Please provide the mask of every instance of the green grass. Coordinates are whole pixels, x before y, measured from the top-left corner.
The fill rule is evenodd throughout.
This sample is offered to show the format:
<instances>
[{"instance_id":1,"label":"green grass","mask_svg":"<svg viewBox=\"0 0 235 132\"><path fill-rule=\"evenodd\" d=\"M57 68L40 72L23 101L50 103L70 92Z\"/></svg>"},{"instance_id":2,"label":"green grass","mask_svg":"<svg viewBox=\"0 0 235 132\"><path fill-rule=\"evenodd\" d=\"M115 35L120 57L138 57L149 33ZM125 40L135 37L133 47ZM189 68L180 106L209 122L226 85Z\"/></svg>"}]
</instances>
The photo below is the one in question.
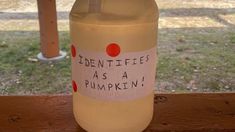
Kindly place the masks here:
<instances>
[{"instance_id":1,"label":"green grass","mask_svg":"<svg viewBox=\"0 0 235 132\"><path fill-rule=\"evenodd\" d=\"M235 35L234 35L232 37L231 35L230 41L231 39L231 43L235 44Z\"/></svg>"},{"instance_id":2,"label":"green grass","mask_svg":"<svg viewBox=\"0 0 235 132\"><path fill-rule=\"evenodd\" d=\"M213 31L206 35L202 34L195 33L185 34L185 42L177 43L175 47L175 51L171 51L170 53L160 52L159 56L158 73L158 79L161 82L169 82L174 84L173 90L177 92L198 91L209 91L213 92L224 91L231 91L235 90L235 45L234 41L235 35L234 33L226 32L217 32ZM194 82L194 84L190 84L190 82ZM223 36L223 38L220 37Z\"/></svg>"},{"instance_id":3,"label":"green grass","mask_svg":"<svg viewBox=\"0 0 235 132\"><path fill-rule=\"evenodd\" d=\"M0 41L8 44L8 46L0 47L0 77L1 77L0 81L2 82L0 86L0 93L5 94L31 94L62 93L66 93L70 92L70 59L68 58L60 62L54 63L50 63L32 62L27 59L30 58L35 58L39 51L39 38L37 33L33 33L32 35L20 36L15 39L8 38ZM68 33L60 33L61 50L68 51L69 43Z\"/></svg>"},{"instance_id":4,"label":"green grass","mask_svg":"<svg viewBox=\"0 0 235 132\"><path fill-rule=\"evenodd\" d=\"M167 92L176 91L174 92L205 91L217 92L220 91L231 91L235 90L235 44L234 42L235 34L230 32L209 31L205 34L192 33L188 34L183 31L172 31L171 41L161 41L164 40L170 40L163 34L159 33L159 58L157 72L157 83L158 91ZM39 51L39 37L37 32L9 32L6 34L1 34L0 41L0 94L52 94L69 93L71 92L70 77L70 57L64 60L56 63L50 63L32 62L27 59L30 58L35 58ZM69 44L70 42L68 32L60 32L60 45L62 50L69 52ZM178 37L184 35L184 40L177 41ZM168 44L168 48L163 48L161 47ZM171 43L172 41L176 43Z\"/></svg>"}]
</instances>

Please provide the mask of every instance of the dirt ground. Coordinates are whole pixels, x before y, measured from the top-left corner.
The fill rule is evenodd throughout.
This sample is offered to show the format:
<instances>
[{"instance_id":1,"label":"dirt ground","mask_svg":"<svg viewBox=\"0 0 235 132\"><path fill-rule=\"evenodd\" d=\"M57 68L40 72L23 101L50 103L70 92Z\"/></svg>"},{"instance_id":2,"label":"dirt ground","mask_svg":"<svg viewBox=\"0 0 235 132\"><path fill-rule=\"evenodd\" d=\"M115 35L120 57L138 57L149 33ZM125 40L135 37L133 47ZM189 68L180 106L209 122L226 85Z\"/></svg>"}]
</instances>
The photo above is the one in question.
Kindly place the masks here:
<instances>
[{"instance_id":1,"label":"dirt ground","mask_svg":"<svg viewBox=\"0 0 235 132\"><path fill-rule=\"evenodd\" d=\"M158 65L156 86L157 92L220 92L218 91L229 92L235 90L235 0L156 0L160 9L158 49L159 58ZM35 57L39 50L39 29L37 11L37 5L36 0L0 0L0 94L35 94L58 93L70 93L70 63L69 54L63 62L46 64L40 63ZM61 49L69 52L69 35L68 14L74 0L57 0L58 22L58 26L60 33L60 43Z\"/></svg>"}]
</instances>

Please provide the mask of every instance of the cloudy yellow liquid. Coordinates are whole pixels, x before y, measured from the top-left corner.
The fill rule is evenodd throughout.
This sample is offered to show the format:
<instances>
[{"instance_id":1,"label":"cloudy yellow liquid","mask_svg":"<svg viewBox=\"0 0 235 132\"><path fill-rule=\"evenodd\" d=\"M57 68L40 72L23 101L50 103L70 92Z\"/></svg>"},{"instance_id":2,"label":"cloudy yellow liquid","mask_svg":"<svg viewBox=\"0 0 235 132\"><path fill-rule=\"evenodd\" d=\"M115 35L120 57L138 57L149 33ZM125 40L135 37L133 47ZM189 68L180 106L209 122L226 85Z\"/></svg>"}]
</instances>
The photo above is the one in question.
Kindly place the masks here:
<instances>
[{"instance_id":1,"label":"cloudy yellow liquid","mask_svg":"<svg viewBox=\"0 0 235 132\"><path fill-rule=\"evenodd\" d=\"M101 0L101 4L100 11L96 12L89 12L89 0L77 0L72 9L70 16L70 22L71 40L73 44L83 50L98 52L103 52L107 45L107 43L114 41L119 43L122 48L122 52L135 52L147 50L157 45L157 15L158 17L157 7L154 0ZM98 100L81 94L79 92L73 93L73 109L76 120L81 127L90 132L141 132L147 127L151 120L153 115L154 95L154 90L148 95L136 99L121 101ZM72 78L76 77L74 74L78 69L74 66L72 66Z\"/></svg>"},{"instance_id":2,"label":"cloudy yellow liquid","mask_svg":"<svg viewBox=\"0 0 235 132\"><path fill-rule=\"evenodd\" d=\"M116 102L98 101L85 96L81 95L78 93L77 95L73 96L74 104L74 108L73 108L76 121L78 122L81 127L90 132L140 132L146 128L150 122L152 118L153 112L153 94L150 95L146 97L134 100L135 101Z\"/></svg>"}]
</instances>

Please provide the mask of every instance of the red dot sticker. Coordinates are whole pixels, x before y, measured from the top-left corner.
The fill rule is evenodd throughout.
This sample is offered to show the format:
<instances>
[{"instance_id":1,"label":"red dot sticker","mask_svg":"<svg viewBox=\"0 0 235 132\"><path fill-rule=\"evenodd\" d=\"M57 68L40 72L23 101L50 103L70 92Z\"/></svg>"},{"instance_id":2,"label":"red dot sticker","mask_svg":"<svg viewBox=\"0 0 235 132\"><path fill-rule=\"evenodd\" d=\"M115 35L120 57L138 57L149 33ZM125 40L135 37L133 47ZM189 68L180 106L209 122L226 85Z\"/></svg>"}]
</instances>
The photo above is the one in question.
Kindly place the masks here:
<instances>
[{"instance_id":1,"label":"red dot sticker","mask_svg":"<svg viewBox=\"0 0 235 132\"><path fill-rule=\"evenodd\" d=\"M72 81L72 85L74 92L77 92L77 85L75 81Z\"/></svg>"},{"instance_id":2,"label":"red dot sticker","mask_svg":"<svg viewBox=\"0 0 235 132\"><path fill-rule=\"evenodd\" d=\"M121 50L119 45L115 43L113 43L109 44L106 48L106 51L109 56L114 57L115 57L119 55Z\"/></svg>"},{"instance_id":3,"label":"red dot sticker","mask_svg":"<svg viewBox=\"0 0 235 132\"><path fill-rule=\"evenodd\" d=\"M76 57L76 49L74 45L71 45L71 51L72 57Z\"/></svg>"}]
</instances>

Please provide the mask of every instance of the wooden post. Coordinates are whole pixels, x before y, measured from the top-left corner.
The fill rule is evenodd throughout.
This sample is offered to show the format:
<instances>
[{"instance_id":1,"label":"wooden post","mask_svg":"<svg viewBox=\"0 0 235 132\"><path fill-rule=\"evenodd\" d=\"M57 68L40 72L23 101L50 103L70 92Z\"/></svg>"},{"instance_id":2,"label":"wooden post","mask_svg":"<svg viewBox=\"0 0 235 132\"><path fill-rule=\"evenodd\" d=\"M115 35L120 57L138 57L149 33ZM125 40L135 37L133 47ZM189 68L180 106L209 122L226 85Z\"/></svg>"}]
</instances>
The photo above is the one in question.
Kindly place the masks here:
<instances>
[{"instance_id":1,"label":"wooden post","mask_svg":"<svg viewBox=\"0 0 235 132\"><path fill-rule=\"evenodd\" d=\"M100 12L101 10L101 0L89 0L89 10L88 8L89 12L96 13Z\"/></svg>"},{"instance_id":2,"label":"wooden post","mask_svg":"<svg viewBox=\"0 0 235 132\"><path fill-rule=\"evenodd\" d=\"M57 24L56 5L56 1L54 0L37 0L38 7L38 11L40 30L40 34L41 48L41 52L38 56L38 57L40 60L44 60L52 58L56 58L59 56L60 56L59 44L58 35Z\"/></svg>"}]
</instances>

